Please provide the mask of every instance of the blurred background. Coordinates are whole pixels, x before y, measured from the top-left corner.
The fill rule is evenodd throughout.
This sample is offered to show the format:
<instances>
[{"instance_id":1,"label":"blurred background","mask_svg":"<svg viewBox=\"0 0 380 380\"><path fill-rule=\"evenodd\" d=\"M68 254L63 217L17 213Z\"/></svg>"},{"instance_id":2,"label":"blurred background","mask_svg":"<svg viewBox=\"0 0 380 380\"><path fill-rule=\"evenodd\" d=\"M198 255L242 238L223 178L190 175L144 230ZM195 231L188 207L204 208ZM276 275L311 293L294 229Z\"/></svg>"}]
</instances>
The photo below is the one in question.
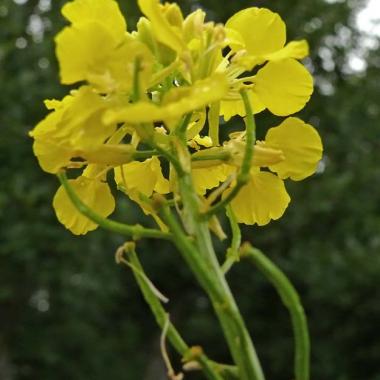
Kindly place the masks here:
<instances>
[{"instance_id":1,"label":"blurred background","mask_svg":"<svg viewBox=\"0 0 380 380\"><path fill-rule=\"evenodd\" d=\"M165 380L158 344L160 333L128 270L116 265L113 256L122 239L99 230L77 239L57 223L50 202L58 185L56 178L41 171L34 156L28 132L46 113L42 101L46 98L59 98L68 90L59 85L53 37L65 23L59 12L64 0L0 0L0 380L105 380ZM354 0L274 0L256 1L184 0L179 2L186 13L200 6L207 10L209 19L224 22L239 9L255 5L264 6L280 13L288 26L288 40L306 38L311 45L311 57L306 62L316 81L315 94L300 116L318 128L325 144L325 153L316 175L302 183L286 184L293 201L284 217L264 228L244 228L244 239L251 241L269 255L289 276L301 294L309 319L312 341L312 378L316 380L380 380L380 76L379 25L374 20L380 17L379 0L366 1ZM171 317L190 344L200 344L213 359L229 362L229 356L209 303L173 247L159 242L139 243L141 257L152 280L171 301L168 307ZM232 269L229 278L255 342L268 379L288 380L292 378L292 334L287 313L273 290L255 269L242 263ZM134 0L119 0L132 29L140 16ZM264 113L257 119L258 126L276 125L277 119ZM122 204L122 213L136 219L135 210L128 204ZM201 379L202 375L193 373L187 379ZM179 369L178 359L173 352L173 360Z\"/></svg>"}]
</instances>

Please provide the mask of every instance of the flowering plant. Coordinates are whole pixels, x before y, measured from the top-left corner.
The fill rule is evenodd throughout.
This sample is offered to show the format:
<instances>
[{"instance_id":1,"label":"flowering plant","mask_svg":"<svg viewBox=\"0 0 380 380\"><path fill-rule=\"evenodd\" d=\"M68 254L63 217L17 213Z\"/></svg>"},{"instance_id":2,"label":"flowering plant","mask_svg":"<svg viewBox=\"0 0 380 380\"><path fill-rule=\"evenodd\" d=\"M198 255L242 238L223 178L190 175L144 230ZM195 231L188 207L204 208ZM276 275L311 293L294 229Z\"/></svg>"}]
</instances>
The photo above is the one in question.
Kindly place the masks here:
<instances>
[{"instance_id":1,"label":"flowering plant","mask_svg":"<svg viewBox=\"0 0 380 380\"><path fill-rule=\"evenodd\" d=\"M284 180L299 181L313 174L322 155L322 145L317 130L291 114L301 111L314 91L312 77L299 60L309 55L307 41L293 41L286 44L286 27L279 15L263 8L249 8L236 13L223 25L205 21L205 13L199 9L185 17L176 3L160 4L159 0L139 0L138 4L145 17L140 18L136 31L128 32L126 22L115 0L74 0L63 6L62 13L70 23L55 37L62 84L80 86L61 100L48 100L44 103L51 112L30 133L34 140L33 148L42 170L58 175L61 185L54 198L53 204L58 220L75 235L86 234L99 226L131 238L117 251L116 260L130 267L163 333L162 350L170 379L181 379L183 374L176 374L167 355L164 342L166 337L183 358L183 370L200 369L208 379L263 380L264 376L251 339L225 277L230 267L241 258L246 258L257 266L275 286L291 314L295 335L295 379L309 379L309 343L305 317L296 292L282 272L257 249L241 242L239 223L265 225L283 215L290 201ZM200 347L189 347L172 324L162 305L166 300L147 277L135 251L136 243L143 238L166 239L174 244L209 297L219 320L234 363L227 365L210 360ZM116 203L111 187L140 206L143 213L153 218L156 228L121 223L107 218L115 211ZM229 218L232 237L225 261L221 266L215 254L211 234L222 240L227 238L218 219L223 213ZM257 140L254 115L265 110L286 118L279 125L269 129L263 141ZM220 118L227 120L236 115L244 119L246 129L233 133L220 130Z\"/></svg>"}]
</instances>

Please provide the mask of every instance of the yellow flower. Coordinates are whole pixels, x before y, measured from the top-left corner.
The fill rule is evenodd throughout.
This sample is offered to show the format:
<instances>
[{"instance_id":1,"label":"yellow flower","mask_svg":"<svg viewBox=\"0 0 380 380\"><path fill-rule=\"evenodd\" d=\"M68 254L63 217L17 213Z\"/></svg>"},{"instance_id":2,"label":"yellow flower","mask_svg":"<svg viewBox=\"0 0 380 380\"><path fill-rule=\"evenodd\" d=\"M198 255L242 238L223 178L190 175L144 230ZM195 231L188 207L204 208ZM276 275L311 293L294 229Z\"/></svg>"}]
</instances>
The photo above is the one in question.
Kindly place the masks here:
<instances>
[{"instance_id":1,"label":"yellow flower","mask_svg":"<svg viewBox=\"0 0 380 380\"><path fill-rule=\"evenodd\" d=\"M236 216L238 222L250 225L255 224L262 226L267 224L272 220L279 219L284 213L290 201L290 198L285 188L284 182L274 174L260 171L253 171L249 182L240 190L238 194L231 202L231 206ZM224 195L226 196L230 190L227 190Z\"/></svg>"},{"instance_id":2,"label":"yellow flower","mask_svg":"<svg viewBox=\"0 0 380 380\"><path fill-rule=\"evenodd\" d=\"M137 31L127 33L127 25L116 0L72 0L61 11L69 23L55 38L62 84L80 83L80 87L61 100L45 101L50 113L29 133L34 140L33 149L43 170L54 174L63 169L84 169L81 176L69 182L86 205L105 217L113 211L115 203L106 181L106 173L112 169L118 188L156 220L163 231L167 228L158 217L153 200L155 193L166 194L172 192L175 200L179 195L177 172L169 164L169 181L163 174L160 160L155 154L167 150L176 157L184 172L191 172L195 192L202 198L209 190L216 189L204 204L212 204L220 196L225 197L231 190L241 169L246 149L245 131L231 134L229 141L219 141L220 114L227 120L235 115L246 116L246 110L241 97L241 89L245 90L254 115L266 109L278 116L288 116L302 109L313 92L312 76L299 61L309 54L306 41L292 41L286 44L286 26L279 15L267 9L252 7L237 13L228 20L225 26L207 21L205 12L199 9L185 17L176 3L162 3L158 0L137 0L144 16L137 22ZM322 154L321 140L315 129L297 118L289 117L278 126L268 130L264 141L255 141L249 180L233 200L231 205L240 223L264 225L283 214L290 200L283 181L288 178L298 181L314 173ZM57 192L53 202L58 219L75 234L84 234L98 226L76 211L62 187ZM188 120L187 129L178 134L176 129ZM151 157L143 161L132 161L138 157Z\"/></svg>"},{"instance_id":3,"label":"yellow flower","mask_svg":"<svg viewBox=\"0 0 380 380\"><path fill-rule=\"evenodd\" d=\"M61 31L56 37L56 50L60 68L61 80L63 84L71 84L85 80L102 92L128 91L132 88L135 59L139 59L144 61L141 77L147 82L151 71L152 57L145 45L134 39L126 33L126 24L116 2L112 0L93 1L89 0L75 0L63 7L63 14L72 24Z\"/></svg>"},{"instance_id":4,"label":"yellow flower","mask_svg":"<svg viewBox=\"0 0 380 380\"><path fill-rule=\"evenodd\" d=\"M103 123L102 118L104 112L108 107L114 105L116 100L112 100L104 98L93 91L91 87L87 86L83 86L60 101L48 102L48 106L54 110L30 132L30 136L35 139L33 147L35 156L36 155L43 170L52 173L56 173L61 169L70 165L72 159L80 157L86 161L86 152L92 152L100 147L116 130L116 124L107 125Z\"/></svg>"},{"instance_id":5,"label":"yellow flower","mask_svg":"<svg viewBox=\"0 0 380 380\"><path fill-rule=\"evenodd\" d=\"M100 179L93 176L87 176L85 171L83 175L74 180L68 180L70 185L84 204L103 217L107 217L115 210L115 202L108 185ZM90 220L79 212L72 203L62 185L56 193L53 200L53 205L57 217L60 222L75 235L83 235L88 232L96 229L98 225ZM92 169L90 168L89 173Z\"/></svg>"},{"instance_id":6,"label":"yellow flower","mask_svg":"<svg viewBox=\"0 0 380 380\"><path fill-rule=\"evenodd\" d=\"M263 142L259 141L255 144L250 180L239 192L231 204L239 223L265 225L272 219L277 219L281 217L286 209L290 200L282 180L288 178L297 181L301 180L313 174L322 155L322 144L318 133L313 127L294 117L289 117L278 126L269 129ZM234 163L240 166L245 143L240 135L228 143L226 147L234 157ZM278 175L267 172L260 171L259 167L267 167ZM231 189L227 189L224 194L225 197Z\"/></svg>"},{"instance_id":7,"label":"yellow flower","mask_svg":"<svg viewBox=\"0 0 380 380\"><path fill-rule=\"evenodd\" d=\"M227 98L222 102L221 113L227 119L236 114L246 116L238 92L242 86L249 88L253 112L257 113L266 108L275 115L286 116L301 110L310 98L313 90L313 81L311 75L303 65L296 60L308 56L308 46L306 41L293 41L285 46L286 38L286 27L279 15L264 8L257 8L253 7L238 12L227 21L226 26L228 42L232 50L230 54L234 57L229 61L224 59L218 70L225 70L230 79L231 88ZM263 64L267 61L270 61L254 75L248 77L240 76L246 71L250 71L257 65Z\"/></svg>"}]
</instances>

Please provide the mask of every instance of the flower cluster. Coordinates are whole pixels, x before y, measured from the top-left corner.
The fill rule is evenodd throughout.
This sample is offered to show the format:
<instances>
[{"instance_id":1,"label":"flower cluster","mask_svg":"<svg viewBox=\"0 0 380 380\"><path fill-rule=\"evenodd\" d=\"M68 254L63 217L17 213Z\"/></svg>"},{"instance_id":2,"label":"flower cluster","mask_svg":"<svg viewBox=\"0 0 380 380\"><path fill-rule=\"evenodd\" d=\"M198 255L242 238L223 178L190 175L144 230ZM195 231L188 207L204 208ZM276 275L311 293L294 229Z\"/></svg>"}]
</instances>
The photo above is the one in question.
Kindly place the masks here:
<instances>
[{"instance_id":1,"label":"flower cluster","mask_svg":"<svg viewBox=\"0 0 380 380\"><path fill-rule=\"evenodd\" d=\"M74 0L63 6L62 13L69 23L56 37L56 53L59 61L61 83L79 86L61 100L49 100L45 103L50 113L30 133L34 140L33 150L43 170L54 175L63 170L82 174L68 181L81 200L101 216L107 217L115 210L115 201L109 185L114 181L118 190L140 205L143 211L155 218L161 228L165 228L150 201L156 192L180 204L176 170L163 159L175 155L183 168L191 173L194 188L206 210L216 199L225 199L235 186L241 168L248 139L245 132L230 134L227 140L221 142L220 118L227 120L236 115L246 118L266 110L278 116L288 116L302 110L313 92L313 78L299 60L308 55L307 41L286 42L286 27L279 15L263 8L249 8L236 13L223 25L207 21L201 8L185 17L176 3L160 4L159 0L137 0L143 15L138 22L136 31L128 32L127 24L115 0ZM263 225L282 216L290 200L284 184L284 179L301 180L314 173L322 152L321 140L315 129L296 117L288 117L278 126L269 129L264 141L254 141L249 176L230 204L238 222ZM53 203L59 221L75 234L84 234L98 227L74 208L62 186L56 193ZM180 128L185 128L186 151L179 149L176 143ZM241 95L243 90L248 97L251 111L249 115Z\"/></svg>"}]
</instances>

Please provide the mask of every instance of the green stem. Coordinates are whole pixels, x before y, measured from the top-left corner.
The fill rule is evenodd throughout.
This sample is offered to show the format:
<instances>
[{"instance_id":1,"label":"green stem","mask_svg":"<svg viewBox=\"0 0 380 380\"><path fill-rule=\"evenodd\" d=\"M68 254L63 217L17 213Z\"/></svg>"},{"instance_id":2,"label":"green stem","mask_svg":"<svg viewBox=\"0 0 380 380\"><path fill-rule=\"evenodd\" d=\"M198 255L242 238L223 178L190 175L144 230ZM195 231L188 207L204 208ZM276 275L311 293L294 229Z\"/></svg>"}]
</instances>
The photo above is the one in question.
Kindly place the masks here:
<instances>
[{"instance_id":1,"label":"green stem","mask_svg":"<svg viewBox=\"0 0 380 380\"><path fill-rule=\"evenodd\" d=\"M140 79L141 61L140 57L136 57L134 63L134 68L133 83L131 99L132 103L139 101L141 97L140 83Z\"/></svg>"},{"instance_id":2,"label":"green stem","mask_svg":"<svg viewBox=\"0 0 380 380\"><path fill-rule=\"evenodd\" d=\"M249 180L249 176L254 149L254 146L256 138L256 128L255 121L252 109L249 98L246 91L243 88L240 93L245 107L246 113L246 141L244 157L240 171L237 177L236 184L233 189L229 192L227 196L218 203L203 213L203 217L207 219L213 215L219 212L227 206L237 195L241 189Z\"/></svg>"},{"instance_id":3,"label":"green stem","mask_svg":"<svg viewBox=\"0 0 380 380\"><path fill-rule=\"evenodd\" d=\"M229 152L225 151L222 151L218 153L203 154L201 155L192 155L191 159L192 159L193 162L202 161L207 161L212 160L212 161L216 160L220 161L225 162L229 161L231 159L231 155ZM202 153L204 152L203 150Z\"/></svg>"},{"instance_id":4,"label":"green stem","mask_svg":"<svg viewBox=\"0 0 380 380\"><path fill-rule=\"evenodd\" d=\"M173 242L182 254L200 284L209 296L216 314L220 322L233 359L238 368L240 380L264 380L264 376L248 331L217 259L213 246L207 220L201 218L200 211L200 200L195 191L191 175L191 158L186 145L186 136L182 133L176 147L178 156L182 157L181 163L183 167L181 172L177 172L178 185L183 207L181 214L183 224L186 230L186 234L171 213L169 207L164 204L162 208L162 217L174 235Z\"/></svg>"},{"instance_id":5,"label":"green stem","mask_svg":"<svg viewBox=\"0 0 380 380\"><path fill-rule=\"evenodd\" d=\"M241 232L235 215L231 207L227 205L227 216L230 222L232 237L231 245L227 252L227 256L225 261L222 266L222 270L225 275L229 271L233 264L240 260L240 255L239 250L241 243Z\"/></svg>"},{"instance_id":6,"label":"green stem","mask_svg":"<svg viewBox=\"0 0 380 380\"><path fill-rule=\"evenodd\" d=\"M147 143L149 143L151 147L155 148L155 149L158 153L164 157L172 164L176 171L181 173L182 171L182 167L178 159L167 149L162 148L159 144L157 144L152 140L151 140Z\"/></svg>"},{"instance_id":7,"label":"green stem","mask_svg":"<svg viewBox=\"0 0 380 380\"><path fill-rule=\"evenodd\" d=\"M171 234L154 229L145 228L140 225L128 225L104 218L95 212L93 210L83 203L74 190L70 185L65 173L63 172L57 175L68 196L75 207L79 212L104 229L112 231L135 239L144 238L153 238L169 240L172 238Z\"/></svg>"},{"instance_id":8,"label":"green stem","mask_svg":"<svg viewBox=\"0 0 380 380\"><path fill-rule=\"evenodd\" d=\"M212 103L209 107L208 114L209 131L209 135L211 139L214 146L218 146L220 144L219 141L219 128L220 102L214 102L216 103Z\"/></svg>"},{"instance_id":9,"label":"green stem","mask_svg":"<svg viewBox=\"0 0 380 380\"><path fill-rule=\"evenodd\" d=\"M146 150L144 151L135 151L133 154L133 159L136 160L143 160L159 155L159 152L156 150Z\"/></svg>"},{"instance_id":10,"label":"green stem","mask_svg":"<svg viewBox=\"0 0 380 380\"><path fill-rule=\"evenodd\" d=\"M212 362L222 376L224 380L240 380L238 370L236 366L221 364L216 362Z\"/></svg>"},{"instance_id":11,"label":"green stem","mask_svg":"<svg viewBox=\"0 0 380 380\"><path fill-rule=\"evenodd\" d=\"M241 249L241 256L247 258L264 274L277 290L285 306L287 307L291 317L293 327L295 342L295 380L309 380L310 376L310 341L305 313L301 303L297 292L283 272L259 250L252 247L248 244L244 244Z\"/></svg>"},{"instance_id":12,"label":"green stem","mask_svg":"<svg viewBox=\"0 0 380 380\"><path fill-rule=\"evenodd\" d=\"M223 378L218 372L222 373L228 370L233 373L233 368L210 361L204 353L199 352L191 359L191 348L186 343L181 336L172 323L170 321L167 333L167 338L179 354L183 357L190 356L191 360L197 361L201 367L208 380L223 380ZM151 310L154 315L159 327L164 328L168 315L155 293L154 293L142 274L145 274L142 266L134 249L128 249L126 251L128 259L132 265L131 268L142 293Z\"/></svg>"},{"instance_id":13,"label":"green stem","mask_svg":"<svg viewBox=\"0 0 380 380\"><path fill-rule=\"evenodd\" d=\"M181 139L186 139L186 134L188 125L191 120L192 115L192 111L184 116L181 122L178 126L175 131L177 135Z\"/></svg>"},{"instance_id":14,"label":"green stem","mask_svg":"<svg viewBox=\"0 0 380 380\"><path fill-rule=\"evenodd\" d=\"M209 296L215 311L220 321L233 358L238 368L241 380L263 380L264 378L257 356L248 332L216 257L212 244L207 222L200 220L198 199L194 191L189 174L178 177L182 199L184 205L185 225L190 233L195 239L195 243L184 233L168 207L164 205L162 209L162 216L175 237L173 240L199 282Z\"/></svg>"}]
</instances>

